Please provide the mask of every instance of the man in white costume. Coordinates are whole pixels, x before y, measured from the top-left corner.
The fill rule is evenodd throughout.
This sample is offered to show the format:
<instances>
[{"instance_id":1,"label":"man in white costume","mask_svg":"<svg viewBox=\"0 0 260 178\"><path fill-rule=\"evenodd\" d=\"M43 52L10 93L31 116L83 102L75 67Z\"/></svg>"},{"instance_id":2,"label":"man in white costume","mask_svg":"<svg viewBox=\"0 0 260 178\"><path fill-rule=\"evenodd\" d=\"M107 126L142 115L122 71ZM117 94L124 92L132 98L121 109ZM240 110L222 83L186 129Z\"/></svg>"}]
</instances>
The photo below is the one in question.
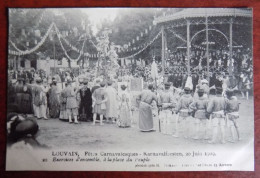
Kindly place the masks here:
<instances>
[{"instance_id":1,"label":"man in white costume","mask_svg":"<svg viewBox=\"0 0 260 178\"><path fill-rule=\"evenodd\" d=\"M113 82L114 81L108 81L107 85L108 85L106 89L107 100L106 105L106 115L105 115L107 119L107 120L112 119L112 121L115 121L117 119L118 115L118 111L117 102L118 104L117 97L117 93L116 89L112 86Z\"/></svg>"}]
</instances>

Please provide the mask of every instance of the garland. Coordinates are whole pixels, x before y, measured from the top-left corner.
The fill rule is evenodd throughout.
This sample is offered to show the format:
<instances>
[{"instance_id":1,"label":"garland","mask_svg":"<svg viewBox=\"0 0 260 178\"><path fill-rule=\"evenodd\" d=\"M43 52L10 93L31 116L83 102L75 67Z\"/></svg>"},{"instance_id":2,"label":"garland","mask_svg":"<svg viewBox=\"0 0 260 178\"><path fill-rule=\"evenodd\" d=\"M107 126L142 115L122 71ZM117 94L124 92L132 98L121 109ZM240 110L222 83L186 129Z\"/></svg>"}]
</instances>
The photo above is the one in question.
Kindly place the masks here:
<instances>
[{"instance_id":1,"label":"garland","mask_svg":"<svg viewBox=\"0 0 260 178\"><path fill-rule=\"evenodd\" d=\"M135 56L139 54L149 47L162 33L162 29L155 37L153 40L146 44L146 46L134 54L131 55L126 57L120 58L118 59L130 58Z\"/></svg>"},{"instance_id":2,"label":"garland","mask_svg":"<svg viewBox=\"0 0 260 178\"><path fill-rule=\"evenodd\" d=\"M169 31L173 33L174 37L175 36L184 42L187 43L187 40L182 37L181 36L177 34L173 31L170 29L168 29ZM193 45L195 48L200 49L206 50L206 49L202 47L197 45Z\"/></svg>"},{"instance_id":3,"label":"garland","mask_svg":"<svg viewBox=\"0 0 260 178\"><path fill-rule=\"evenodd\" d=\"M64 47L61 41L61 36L62 36L56 25L54 25L54 27L58 37L60 45L61 45L62 49L64 52L67 58L71 61L78 61L83 53L83 49L85 45L86 40L84 40L81 50L78 52L80 53L78 57L76 59L72 59L67 53L67 52Z\"/></svg>"},{"instance_id":4,"label":"garland","mask_svg":"<svg viewBox=\"0 0 260 178\"><path fill-rule=\"evenodd\" d=\"M36 46L31 49L27 50L29 49L25 50L21 50L10 40L11 45L19 52L14 55L25 55L30 54L34 52L41 47L46 40L48 36L54 25L54 23L52 23L49 27L47 31L41 40Z\"/></svg>"}]
</instances>

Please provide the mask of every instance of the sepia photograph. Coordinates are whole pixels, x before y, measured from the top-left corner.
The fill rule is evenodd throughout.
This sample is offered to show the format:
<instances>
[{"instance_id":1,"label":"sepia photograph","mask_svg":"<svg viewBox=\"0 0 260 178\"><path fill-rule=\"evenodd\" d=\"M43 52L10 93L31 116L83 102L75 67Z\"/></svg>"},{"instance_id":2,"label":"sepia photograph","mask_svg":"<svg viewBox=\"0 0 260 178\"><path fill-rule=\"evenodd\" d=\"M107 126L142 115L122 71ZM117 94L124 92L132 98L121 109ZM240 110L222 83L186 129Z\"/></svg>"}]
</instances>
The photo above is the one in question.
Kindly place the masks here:
<instances>
[{"instance_id":1,"label":"sepia photograph","mask_svg":"<svg viewBox=\"0 0 260 178\"><path fill-rule=\"evenodd\" d=\"M252 8L8 8L7 104L6 135L7 140L6 163L6 170L11 171L15 170L110 171L254 171L254 108L253 77L253 20Z\"/></svg>"}]
</instances>

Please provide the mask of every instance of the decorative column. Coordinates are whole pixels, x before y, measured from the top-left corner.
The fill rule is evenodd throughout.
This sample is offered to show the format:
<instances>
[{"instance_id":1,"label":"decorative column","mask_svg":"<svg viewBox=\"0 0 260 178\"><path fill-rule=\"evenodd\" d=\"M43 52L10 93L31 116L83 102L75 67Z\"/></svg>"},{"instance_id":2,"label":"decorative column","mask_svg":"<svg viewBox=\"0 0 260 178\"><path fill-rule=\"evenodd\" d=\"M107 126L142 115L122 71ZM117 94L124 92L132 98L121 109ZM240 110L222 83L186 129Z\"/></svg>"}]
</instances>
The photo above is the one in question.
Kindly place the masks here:
<instances>
[{"instance_id":1,"label":"decorative column","mask_svg":"<svg viewBox=\"0 0 260 178\"><path fill-rule=\"evenodd\" d=\"M190 45L191 47L190 42L190 22L191 21L187 20L187 56L188 64L187 68L188 70L188 75L190 75Z\"/></svg>"}]
</instances>

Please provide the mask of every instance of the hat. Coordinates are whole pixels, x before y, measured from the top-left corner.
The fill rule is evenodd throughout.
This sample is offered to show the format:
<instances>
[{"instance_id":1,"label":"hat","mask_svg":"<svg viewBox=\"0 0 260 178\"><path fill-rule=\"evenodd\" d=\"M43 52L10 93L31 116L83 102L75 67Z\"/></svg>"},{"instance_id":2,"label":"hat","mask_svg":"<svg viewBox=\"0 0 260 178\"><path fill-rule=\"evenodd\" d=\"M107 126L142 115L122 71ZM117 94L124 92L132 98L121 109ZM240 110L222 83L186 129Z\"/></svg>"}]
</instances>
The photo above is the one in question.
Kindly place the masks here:
<instances>
[{"instance_id":1,"label":"hat","mask_svg":"<svg viewBox=\"0 0 260 178\"><path fill-rule=\"evenodd\" d=\"M154 84L149 84L148 87L148 89L152 90L154 88L153 85Z\"/></svg>"},{"instance_id":2,"label":"hat","mask_svg":"<svg viewBox=\"0 0 260 178\"><path fill-rule=\"evenodd\" d=\"M51 81L53 82L51 83L56 84L57 82L57 80L55 79Z\"/></svg>"},{"instance_id":3,"label":"hat","mask_svg":"<svg viewBox=\"0 0 260 178\"><path fill-rule=\"evenodd\" d=\"M17 81L18 80L12 79L11 82L13 84L15 84Z\"/></svg>"},{"instance_id":4,"label":"hat","mask_svg":"<svg viewBox=\"0 0 260 178\"><path fill-rule=\"evenodd\" d=\"M111 81L110 79L107 83L108 85L112 85L113 83L112 79Z\"/></svg>"},{"instance_id":5,"label":"hat","mask_svg":"<svg viewBox=\"0 0 260 178\"><path fill-rule=\"evenodd\" d=\"M42 81L42 79L41 78L37 78L36 81L36 83L41 83Z\"/></svg>"},{"instance_id":6,"label":"hat","mask_svg":"<svg viewBox=\"0 0 260 178\"><path fill-rule=\"evenodd\" d=\"M78 82L80 83L84 83L84 78L80 78L82 77L78 78Z\"/></svg>"},{"instance_id":7,"label":"hat","mask_svg":"<svg viewBox=\"0 0 260 178\"><path fill-rule=\"evenodd\" d=\"M204 90L201 88L199 88L197 92L200 93L204 93Z\"/></svg>"},{"instance_id":8,"label":"hat","mask_svg":"<svg viewBox=\"0 0 260 178\"><path fill-rule=\"evenodd\" d=\"M83 79L83 84L88 84L88 79L86 78Z\"/></svg>"},{"instance_id":9,"label":"hat","mask_svg":"<svg viewBox=\"0 0 260 178\"><path fill-rule=\"evenodd\" d=\"M122 90L124 90L128 87L126 85L122 84L121 87Z\"/></svg>"},{"instance_id":10,"label":"hat","mask_svg":"<svg viewBox=\"0 0 260 178\"><path fill-rule=\"evenodd\" d=\"M95 83L100 83L100 79L98 77L95 81Z\"/></svg>"},{"instance_id":11,"label":"hat","mask_svg":"<svg viewBox=\"0 0 260 178\"><path fill-rule=\"evenodd\" d=\"M226 88L226 95L228 96L232 96L233 94L233 90L232 90L228 88L227 90Z\"/></svg>"},{"instance_id":12,"label":"hat","mask_svg":"<svg viewBox=\"0 0 260 178\"><path fill-rule=\"evenodd\" d=\"M163 85L165 85L165 88L169 88L171 85L171 84L167 82Z\"/></svg>"},{"instance_id":13,"label":"hat","mask_svg":"<svg viewBox=\"0 0 260 178\"><path fill-rule=\"evenodd\" d=\"M190 88L189 87L185 87L184 90L185 91L190 91Z\"/></svg>"},{"instance_id":14,"label":"hat","mask_svg":"<svg viewBox=\"0 0 260 178\"><path fill-rule=\"evenodd\" d=\"M165 86L169 86L172 85L168 82L164 83Z\"/></svg>"},{"instance_id":15,"label":"hat","mask_svg":"<svg viewBox=\"0 0 260 178\"><path fill-rule=\"evenodd\" d=\"M205 79L204 79L200 81L202 82L200 83L208 83L206 84L210 83Z\"/></svg>"},{"instance_id":16,"label":"hat","mask_svg":"<svg viewBox=\"0 0 260 178\"><path fill-rule=\"evenodd\" d=\"M105 80L104 82L103 80L100 84L101 87L104 87L106 84Z\"/></svg>"}]
</instances>

